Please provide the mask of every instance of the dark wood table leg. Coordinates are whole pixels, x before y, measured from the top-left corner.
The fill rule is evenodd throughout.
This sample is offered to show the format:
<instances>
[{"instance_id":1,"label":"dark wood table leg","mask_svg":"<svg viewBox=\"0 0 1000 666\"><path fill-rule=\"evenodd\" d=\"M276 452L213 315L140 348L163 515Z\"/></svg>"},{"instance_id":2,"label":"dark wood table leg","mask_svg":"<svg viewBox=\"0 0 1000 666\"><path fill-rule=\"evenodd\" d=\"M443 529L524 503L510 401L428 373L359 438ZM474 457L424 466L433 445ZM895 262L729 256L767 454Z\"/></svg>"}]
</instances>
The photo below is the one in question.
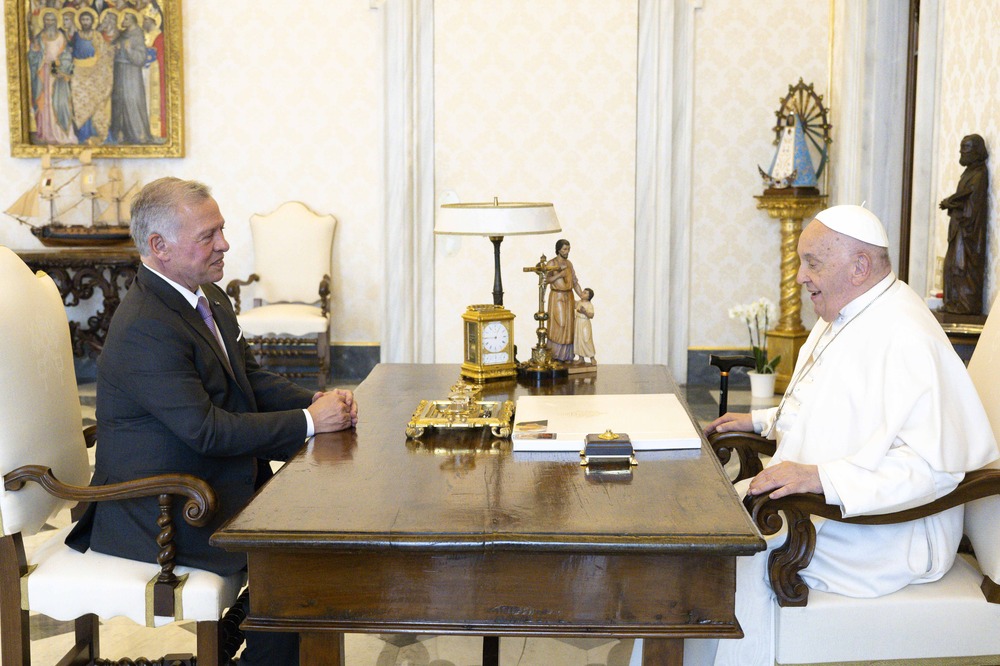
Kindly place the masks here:
<instances>
[{"instance_id":1,"label":"dark wood table leg","mask_svg":"<svg viewBox=\"0 0 1000 666\"><path fill-rule=\"evenodd\" d=\"M300 666L345 666L344 632L327 631L325 632L306 632L300 633Z\"/></svg>"},{"instance_id":2,"label":"dark wood table leg","mask_svg":"<svg viewBox=\"0 0 1000 666\"><path fill-rule=\"evenodd\" d=\"M683 639L653 639L645 638L643 642L643 666L683 666Z\"/></svg>"},{"instance_id":3,"label":"dark wood table leg","mask_svg":"<svg viewBox=\"0 0 1000 666\"><path fill-rule=\"evenodd\" d=\"M499 666L499 654L500 640L499 636L483 636L483 666Z\"/></svg>"}]
</instances>

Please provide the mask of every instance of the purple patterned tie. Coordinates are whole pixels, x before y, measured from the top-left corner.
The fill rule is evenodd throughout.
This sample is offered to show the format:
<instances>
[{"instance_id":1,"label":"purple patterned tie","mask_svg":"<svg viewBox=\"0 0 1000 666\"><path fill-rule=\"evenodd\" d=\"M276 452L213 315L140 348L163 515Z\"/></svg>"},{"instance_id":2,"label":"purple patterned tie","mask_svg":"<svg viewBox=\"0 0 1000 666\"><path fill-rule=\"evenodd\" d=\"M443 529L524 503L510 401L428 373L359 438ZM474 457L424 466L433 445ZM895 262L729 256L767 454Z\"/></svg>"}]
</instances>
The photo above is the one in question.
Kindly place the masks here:
<instances>
[{"instance_id":1,"label":"purple patterned tie","mask_svg":"<svg viewBox=\"0 0 1000 666\"><path fill-rule=\"evenodd\" d=\"M213 337L219 345L222 353L222 356L228 367L229 363L228 355L220 339L213 315L206 297L199 297L196 309L211 332Z\"/></svg>"},{"instance_id":2,"label":"purple patterned tie","mask_svg":"<svg viewBox=\"0 0 1000 666\"><path fill-rule=\"evenodd\" d=\"M217 328L207 298L203 296L198 298L198 302L196 308L198 312L212 333L214 337L218 337Z\"/></svg>"}]
</instances>

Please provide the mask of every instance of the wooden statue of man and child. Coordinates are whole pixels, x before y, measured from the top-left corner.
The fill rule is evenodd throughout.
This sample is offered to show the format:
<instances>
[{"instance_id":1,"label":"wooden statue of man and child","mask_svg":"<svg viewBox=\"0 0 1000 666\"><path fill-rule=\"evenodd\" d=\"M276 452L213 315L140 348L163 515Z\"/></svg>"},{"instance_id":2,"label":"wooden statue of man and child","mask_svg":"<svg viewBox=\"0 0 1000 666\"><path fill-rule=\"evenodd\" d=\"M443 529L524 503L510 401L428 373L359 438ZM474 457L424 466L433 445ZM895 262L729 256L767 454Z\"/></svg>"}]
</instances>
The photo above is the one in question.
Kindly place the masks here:
<instances>
[{"instance_id":1,"label":"wooden statue of man and child","mask_svg":"<svg viewBox=\"0 0 1000 666\"><path fill-rule=\"evenodd\" d=\"M548 345L553 358L575 367L596 366L596 353L593 340L591 320L594 316L593 298L595 292L589 288L581 288L573 265L568 258L571 247L567 239L559 239L555 245L556 256L546 263L545 279L550 289L548 300ZM574 294L579 297L580 301L575 301Z\"/></svg>"}]
</instances>

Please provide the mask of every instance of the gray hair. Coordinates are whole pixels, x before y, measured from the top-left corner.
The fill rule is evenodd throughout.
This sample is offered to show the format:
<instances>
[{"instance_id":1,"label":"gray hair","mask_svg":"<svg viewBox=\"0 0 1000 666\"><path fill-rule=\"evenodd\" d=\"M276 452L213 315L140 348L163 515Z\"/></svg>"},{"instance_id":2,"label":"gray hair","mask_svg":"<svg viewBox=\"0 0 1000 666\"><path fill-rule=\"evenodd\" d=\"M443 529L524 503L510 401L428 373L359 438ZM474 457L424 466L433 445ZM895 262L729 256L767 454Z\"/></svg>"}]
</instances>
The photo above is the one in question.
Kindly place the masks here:
<instances>
[{"instance_id":1,"label":"gray hair","mask_svg":"<svg viewBox=\"0 0 1000 666\"><path fill-rule=\"evenodd\" d=\"M845 247L849 254L854 255L862 252L870 256L872 273L879 276L879 280L892 270L891 257L890 259L888 248L871 244L843 234L839 234L848 243Z\"/></svg>"},{"instance_id":2,"label":"gray hair","mask_svg":"<svg viewBox=\"0 0 1000 666\"><path fill-rule=\"evenodd\" d=\"M883 272L887 273L892 270L891 260L889 255L888 248L877 246L872 246L872 256L875 269L878 272Z\"/></svg>"},{"instance_id":3,"label":"gray hair","mask_svg":"<svg viewBox=\"0 0 1000 666\"><path fill-rule=\"evenodd\" d=\"M199 204L212 197L208 186L198 181L181 179L173 177L164 177L145 185L131 204L131 236L141 256L148 256L150 251L149 239L152 234L159 234L171 242L176 242L180 222L178 212L182 206Z\"/></svg>"}]
</instances>

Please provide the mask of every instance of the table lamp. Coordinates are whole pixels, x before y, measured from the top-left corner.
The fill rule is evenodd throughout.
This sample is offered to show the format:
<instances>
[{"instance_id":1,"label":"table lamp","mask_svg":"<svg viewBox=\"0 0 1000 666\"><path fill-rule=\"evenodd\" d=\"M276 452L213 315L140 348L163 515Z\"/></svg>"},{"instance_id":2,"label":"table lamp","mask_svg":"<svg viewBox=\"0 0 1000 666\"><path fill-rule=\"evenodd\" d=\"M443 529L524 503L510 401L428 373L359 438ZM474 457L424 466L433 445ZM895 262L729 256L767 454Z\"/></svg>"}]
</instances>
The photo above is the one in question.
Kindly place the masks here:
<instances>
[{"instance_id":1,"label":"table lamp","mask_svg":"<svg viewBox=\"0 0 1000 666\"><path fill-rule=\"evenodd\" d=\"M560 232L561 228L551 203L501 202L495 197L493 203L454 203L442 205L436 219L434 234L476 235L489 237L494 246L495 273L492 305L470 305L463 315L464 327L464 359L461 372L463 376L478 382L516 377L517 372L514 358L513 327L514 315L504 308L500 258L500 245L504 236L538 234Z\"/></svg>"},{"instance_id":2,"label":"table lamp","mask_svg":"<svg viewBox=\"0 0 1000 666\"><path fill-rule=\"evenodd\" d=\"M493 203L454 203L441 205L435 224L435 234L488 236L494 246L495 275L493 293L494 304L503 306L503 295L500 262L500 245L504 236L552 233L562 231L552 203L500 202L495 196Z\"/></svg>"}]
</instances>

